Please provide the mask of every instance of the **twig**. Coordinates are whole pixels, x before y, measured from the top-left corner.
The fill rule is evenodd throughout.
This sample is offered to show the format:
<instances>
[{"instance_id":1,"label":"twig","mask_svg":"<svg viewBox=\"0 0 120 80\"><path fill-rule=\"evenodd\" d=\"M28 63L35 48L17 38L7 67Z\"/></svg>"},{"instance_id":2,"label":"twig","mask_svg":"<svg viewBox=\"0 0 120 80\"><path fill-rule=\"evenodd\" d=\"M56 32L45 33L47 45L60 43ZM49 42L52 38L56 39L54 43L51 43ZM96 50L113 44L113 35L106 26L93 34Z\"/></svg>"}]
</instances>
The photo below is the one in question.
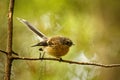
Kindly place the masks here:
<instances>
[{"instance_id":1,"label":"twig","mask_svg":"<svg viewBox=\"0 0 120 80\"><path fill-rule=\"evenodd\" d=\"M8 32L7 45L7 49L8 55L12 55L12 43L13 29L13 14L14 4L14 0L10 0L9 5L8 19Z\"/></svg>"},{"instance_id":2,"label":"twig","mask_svg":"<svg viewBox=\"0 0 120 80\"><path fill-rule=\"evenodd\" d=\"M6 51L0 50L0 52L4 53L4 54L8 55L8 53ZM13 54L17 56L19 55L15 52L13 51L12 51Z\"/></svg>"},{"instance_id":3,"label":"twig","mask_svg":"<svg viewBox=\"0 0 120 80\"><path fill-rule=\"evenodd\" d=\"M116 67L120 67L120 64L111 64L107 65L98 63L88 62L80 62L67 60L63 60L59 61L61 60L57 58L34 58L22 57L16 56L11 58L13 58L13 60L49 60L63 62L73 64L86 65L90 65L102 67L109 68Z\"/></svg>"},{"instance_id":4,"label":"twig","mask_svg":"<svg viewBox=\"0 0 120 80\"><path fill-rule=\"evenodd\" d=\"M14 56L15 57L10 57L14 60L45 60L58 61L67 63L74 64L85 65L89 65L102 67L109 68L116 67L120 67L120 64L109 64L109 65L97 63L89 62L80 62L67 60L63 60L59 61L61 60L57 58L34 58L26 57ZM7 54L7 52L0 50L0 52L2 52L6 54ZM17 53L16 52L16 54L17 54Z\"/></svg>"},{"instance_id":5,"label":"twig","mask_svg":"<svg viewBox=\"0 0 120 80\"><path fill-rule=\"evenodd\" d=\"M7 55L8 53L2 50L0 50L0 52L1 52Z\"/></svg>"},{"instance_id":6,"label":"twig","mask_svg":"<svg viewBox=\"0 0 120 80\"><path fill-rule=\"evenodd\" d=\"M12 55L12 43L13 29L13 16L14 4L14 0L8 0L10 1L9 4L8 19L8 32L7 45L7 50L6 48L7 52L7 56L5 66L5 73L4 80L10 80L11 70L12 65L12 61L13 61L11 57Z\"/></svg>"}]
</instances>

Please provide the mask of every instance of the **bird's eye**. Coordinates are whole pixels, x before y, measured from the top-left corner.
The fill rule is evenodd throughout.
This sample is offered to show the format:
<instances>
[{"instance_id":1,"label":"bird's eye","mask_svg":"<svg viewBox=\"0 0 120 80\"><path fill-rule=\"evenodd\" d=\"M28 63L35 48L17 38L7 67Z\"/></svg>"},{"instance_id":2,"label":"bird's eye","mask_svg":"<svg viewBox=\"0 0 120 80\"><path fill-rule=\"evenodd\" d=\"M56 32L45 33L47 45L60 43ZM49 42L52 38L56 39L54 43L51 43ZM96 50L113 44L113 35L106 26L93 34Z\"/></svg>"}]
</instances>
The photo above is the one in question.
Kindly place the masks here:
<instances>
[{"instance_id":1,"label":"bird's eye","mask_svg":"<svg viewBox=\"0 0 120 80\"><path fill-rule=\"evenodd\" d=\"M70 41L65 41L65 45L71 46L73 43Z\"/></svg>"},{"instance_id":2,"label":"bird's eye","mask_svg":"<svg viewBox=\"0 0 120 80\"><path fill-rule=\"evenodd\" d=\"M65 44L67 45L71 42L68 41L66 41Z\"/></svg>"}]
</instances>

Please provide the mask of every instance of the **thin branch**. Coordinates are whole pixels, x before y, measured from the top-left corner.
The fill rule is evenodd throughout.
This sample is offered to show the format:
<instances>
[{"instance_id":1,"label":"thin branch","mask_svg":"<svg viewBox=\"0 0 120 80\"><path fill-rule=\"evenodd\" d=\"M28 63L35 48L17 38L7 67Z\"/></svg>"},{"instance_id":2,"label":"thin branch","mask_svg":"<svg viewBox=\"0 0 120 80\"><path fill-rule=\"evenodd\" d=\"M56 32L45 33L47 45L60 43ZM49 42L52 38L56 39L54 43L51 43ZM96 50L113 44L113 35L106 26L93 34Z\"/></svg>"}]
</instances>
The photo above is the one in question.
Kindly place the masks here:
<instances>
[{"instance_id":1,"label":"thin branch","mask_svg":"<svg viewBox=\"0 0 120 80\"><path fill-rule=\"evenodd\" d=\"M0 52L1 52L7 55L8 53L2 50L0 50Z\"/></svg>"},{"instance_id":2,"label":"thin branch","mask_svg":"<svg viewBox=\"0 0 120 80\"><path fill-rule=\"evenodd\" d=\"M8 55L12 55L12 43L13 29L13 14L14 4L14 0L10 0L9 5L8 18L8 32L7 45L7 49Z\"/></svg>"},{"instance_id":3,"label":"thin branch","mask_svg":"<svg viewBox=\"0 0 120 80\"><path fill-rule=\"evenodd\" d=\"M61 60L57 58L35 58L25 57L21 57L17 55L18 56L10 57L14 60L47 60L56 61L68 63L72 64L85 65L89 65L102 67L109 68L116 67L120 67L120 64L109 64L109 65L97 63L89 62L80 62L67 60ZM8 53L2 50L0 50L0 52L2 52L6 54ZM17 53L16 52L16 54L17 54Z\"/></svg>"},{"instance_id":4,"label":"thin branch","mask_svg":"<svg viewBox=\"0 0 120 80\"><path fill-rule=\"evenodd\" d=\"M1 52L5 54L8 55L8 53L7 52L0 49L0 53ZM19 55L15 52L13 51L12 51L13 54L17 56Z\"/></svg>"},{"instance_id":5,"label":"thin branch","mask_svg":"<svg viewBox=\"0 0 120 80\"><path fill-rule=\"evenodd\" d=\"M120 64L111 64L107 65L98 63L88 62L80 62L67 60L61 60L57 58L34 58L22 57L16 56L11 58L13 58L13 60L49 60L62 62L72 64L85 65L89 65L102 67L109 68L116 67L120 67Z\"/></svg>"},{"instance_id":6,"label":"thin branch","mask_svg":"<svg viewBox=\"0 0 120 80\"><path fill-rule=\"evenodd\" d=\"M7 52L7 56L5 66L5 73L4 80L10 80L11 71L12 63L13 59L11 58L12 54L12 43L13 29L13 18L14 4L14 0L9 0L9 6L8 10L9 8L8 13L8 32L7 45L7 49L6 47Z\"/></svg>"}]
</instances>

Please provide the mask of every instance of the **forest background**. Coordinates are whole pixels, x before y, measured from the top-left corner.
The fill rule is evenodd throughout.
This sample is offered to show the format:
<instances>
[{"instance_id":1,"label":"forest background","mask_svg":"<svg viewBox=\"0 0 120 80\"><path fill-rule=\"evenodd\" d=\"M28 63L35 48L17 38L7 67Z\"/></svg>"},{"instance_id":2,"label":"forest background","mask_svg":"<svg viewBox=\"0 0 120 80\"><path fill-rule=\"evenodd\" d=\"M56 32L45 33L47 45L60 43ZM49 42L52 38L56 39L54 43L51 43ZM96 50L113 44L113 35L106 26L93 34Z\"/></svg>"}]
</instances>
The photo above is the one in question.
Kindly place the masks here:
<instances>
[{"instance_id":1,"label":"forest background","mask_svg":"<svg viewBox=\"0 0 120 80\"><path fill-rule=\"evenodd\" d=\"M17 52L18 52L20 56L35 57L39 57L39 53L38 48L34 48L30 47L32 45L38 42L39 42L39 40L35 34L34 34L27 28L16 19L16 17L24 18L30 22L34 25L42 32L48 36L59 35L65 36L71 38L75 44L76 45L72 46L68 54L62 58L64 59L80 61L89 62L94 62L101 63L105 64L120 63L120 28L120 9L119 4L120 6L120 1L118 0L85 0L87 1L81 0L27 0L15 0L14 19L13 45L13 49ZM28 80L39 80L40 78L43 80L50 80L48 79L55 80L109 80L119 80L120 78L119 73L120 75L120 69L118 68L111 68L109 69L92 66L74 65L56 62L46 61L40 62L42 61L14 61L12 69L12 79L15 80ZM0 49L4 50L6 49L7 29L7 17L9 0L0 0ZM0 55L0 79L2 80L4 75L4 66L5 56L1 54Z\"/></svg>"}]
</instances>

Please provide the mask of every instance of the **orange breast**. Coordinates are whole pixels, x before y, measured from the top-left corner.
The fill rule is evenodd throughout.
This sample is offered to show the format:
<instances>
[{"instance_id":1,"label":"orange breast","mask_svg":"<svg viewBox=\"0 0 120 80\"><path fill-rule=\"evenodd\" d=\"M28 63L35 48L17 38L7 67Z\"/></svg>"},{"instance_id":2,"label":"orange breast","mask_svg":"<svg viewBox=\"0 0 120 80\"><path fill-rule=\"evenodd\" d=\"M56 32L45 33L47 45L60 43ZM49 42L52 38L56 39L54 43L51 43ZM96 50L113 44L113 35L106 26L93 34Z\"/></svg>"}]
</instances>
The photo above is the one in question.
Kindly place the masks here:
<instances>
[{"instance_id":1,"label":"orange breast","mask_svg":"<svg viewBox=\"0 0 120 80\"><path fill-rule=\"evenodd\" d=\"M48 46L44 48L44 51L49 54L55 57L60 58L62 56L66 55L69 50L69 47L64 45L56 45L52 46Z\"/></svg>"}]
</instances>

